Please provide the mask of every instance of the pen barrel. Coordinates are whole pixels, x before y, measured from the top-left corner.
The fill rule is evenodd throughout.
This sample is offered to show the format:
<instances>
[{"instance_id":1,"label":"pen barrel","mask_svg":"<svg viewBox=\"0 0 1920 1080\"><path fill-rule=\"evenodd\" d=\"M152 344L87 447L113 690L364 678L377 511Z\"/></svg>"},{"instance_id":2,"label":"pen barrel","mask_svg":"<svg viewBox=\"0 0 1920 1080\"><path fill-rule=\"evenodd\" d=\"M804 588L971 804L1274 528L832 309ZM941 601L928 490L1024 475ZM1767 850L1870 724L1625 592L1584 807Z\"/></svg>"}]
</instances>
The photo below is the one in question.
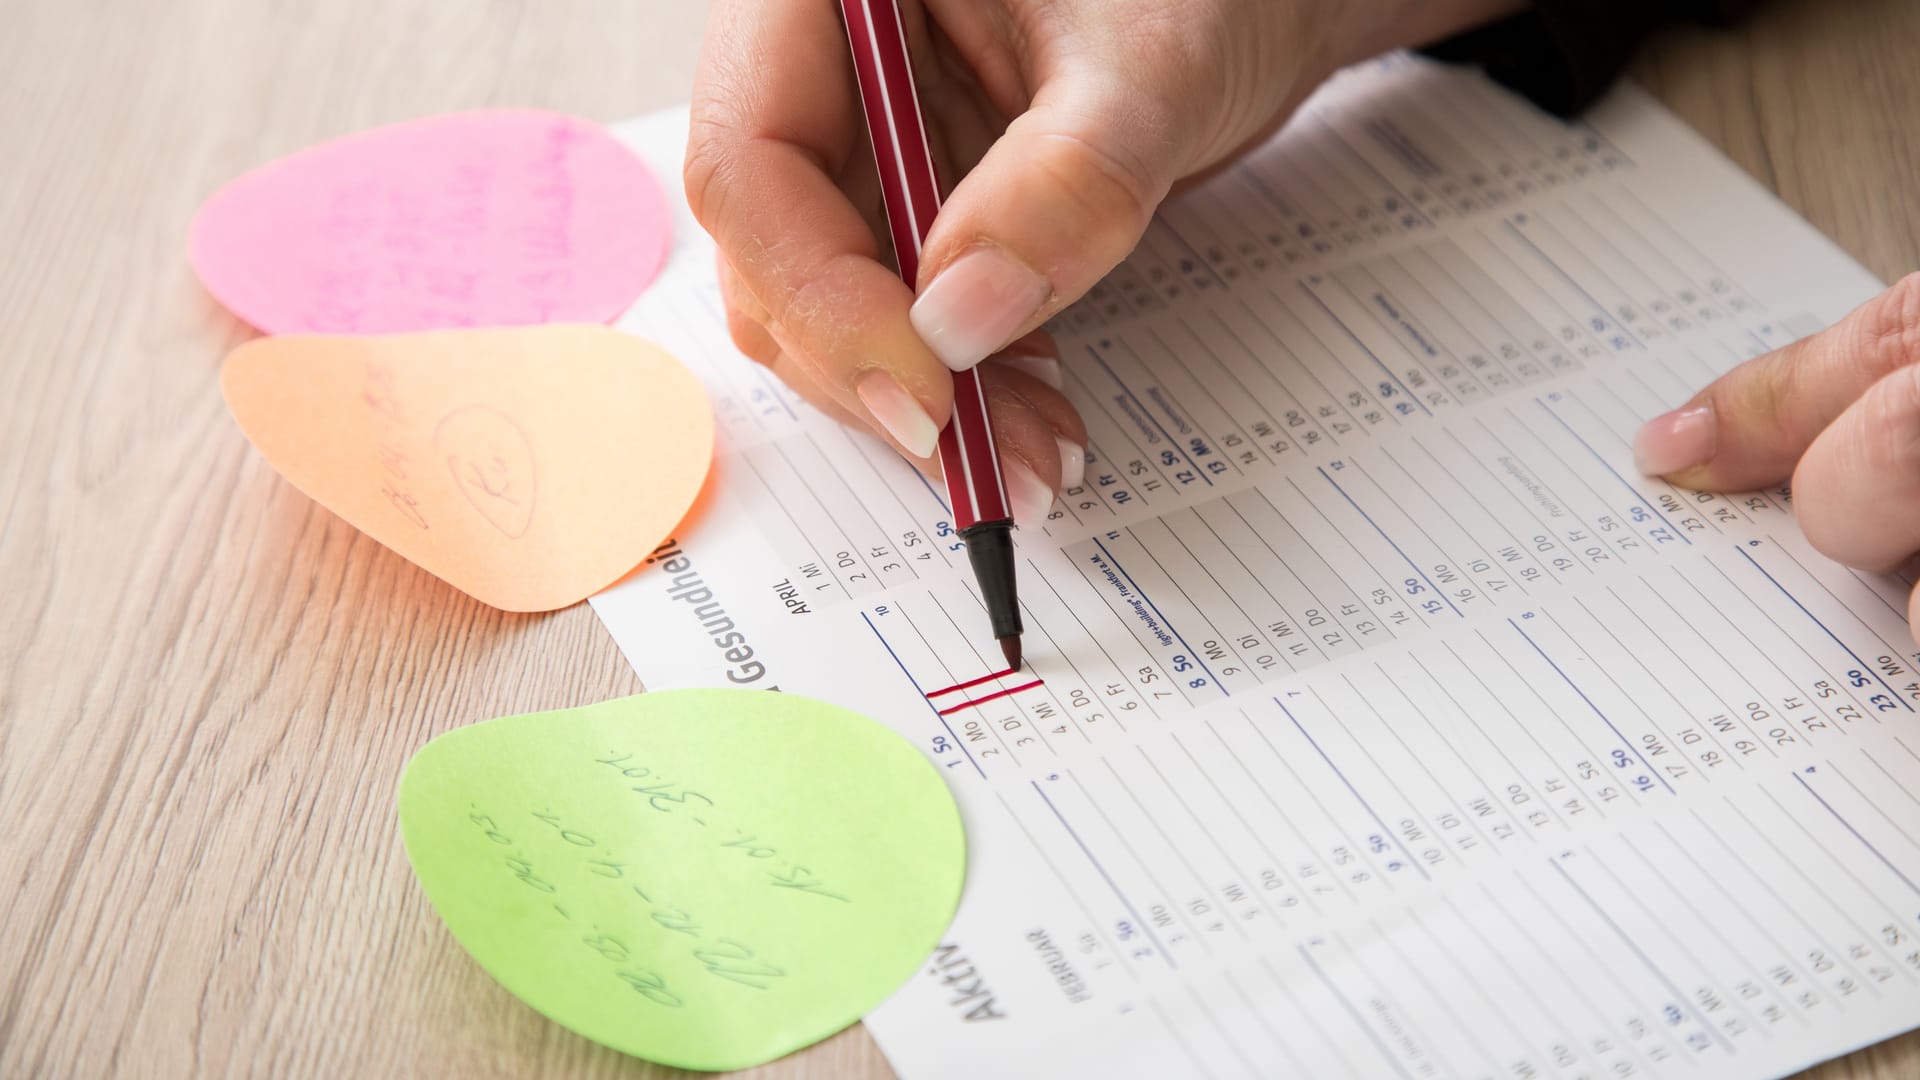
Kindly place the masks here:
<instances>
[{"instance_id":1,"label":"pen barrel","mask_svg":"<svg viewBox=\"0 0 1920 1080\"><path fill-rule=\"evenodd\" d=\"M875 156L883 203L900 275L911 287L917 281L921 248L940 206L939 187L915 87L903 25L896 0L840 0L860 98Z\"/></svg>"},{"instance_id":2,"label":"pen barrel","mask_svg":"<svg viewBox=\"0 0 1920 1080\"><path fill-rule=\"evenodd\" d=\"M918 280L922 244L940 207L939 187L914 84L904 28L896 0L841 0L858 90L878 170L883 204L900 276L912 287ZM953 376L954 413L939 437L941 467L957 529L1011 517L980 375L975 368Z\"/></svg>"},{"instance_id":3,"label":"pen barrel","mask_svg":"<svg viewBox=\"0 0 1920 1080\"><path fill-rule=\"evenodd\" d=\"M1011 508L1004 489L984 388L977 368L954 374L954 411L952 421L942 431L939 444L944 479L957 529L963 532L978 525L1012 518Z\"/></svg>"}]
</instances>

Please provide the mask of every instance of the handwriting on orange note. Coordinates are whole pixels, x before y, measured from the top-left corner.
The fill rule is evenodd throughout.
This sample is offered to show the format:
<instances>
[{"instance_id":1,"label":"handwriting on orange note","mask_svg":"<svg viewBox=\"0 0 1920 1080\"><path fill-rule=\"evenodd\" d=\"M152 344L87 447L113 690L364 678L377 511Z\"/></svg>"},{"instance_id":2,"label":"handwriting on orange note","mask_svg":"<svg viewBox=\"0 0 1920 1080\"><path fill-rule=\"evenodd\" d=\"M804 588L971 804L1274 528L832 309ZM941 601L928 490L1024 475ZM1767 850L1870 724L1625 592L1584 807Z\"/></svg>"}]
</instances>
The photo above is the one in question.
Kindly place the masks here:
<instances>
[{"instance_id":1,"label":"handwriting on orange note","mask_svg":"<svg viewBox=\"0 0 1920 1080\"><path fill-rule=\"evenodd\" d=\"M517 539L524 534L532 518L538 494L538 474L533 447L525 431L509 415L485 405L473 404L450 411L435 428L434 443L444 456L448 470L469 504L491 525L509 538Z\"/></svg>"},{"instance_id":2,"label":"handwriting on orange note","mask_svg":"<svg viewBox=\"0 0 1920 1080\"><path fill-rule=\"evenodd\" d=\"M657 346L598 326L553 326L381 336L297 336L257 340L230 355L222 378L229 405L250 440L290 482L391 549L488 604L519 611L549 610L581 600L635 567L690 508L708 471L713 445L713 416L698 380Z\"/></svg>"},{"instance_id":3,"label":"handwriting on orange note","mask_svg":"<svg viewBox=\"0 0 1920 1080\"><path fill-rule=\"evenodd\" d=\"M408 458L393 437L394 428L404 423L405 418L393 389L394 375L390 365L379 358L369 358L364 364L366 375L361 397L363 403L374 415L384 429L372 448L381 465L380 493L394 509L409 522L423 529L430 527L409 487Z\"/></svg>"}]
</instances>

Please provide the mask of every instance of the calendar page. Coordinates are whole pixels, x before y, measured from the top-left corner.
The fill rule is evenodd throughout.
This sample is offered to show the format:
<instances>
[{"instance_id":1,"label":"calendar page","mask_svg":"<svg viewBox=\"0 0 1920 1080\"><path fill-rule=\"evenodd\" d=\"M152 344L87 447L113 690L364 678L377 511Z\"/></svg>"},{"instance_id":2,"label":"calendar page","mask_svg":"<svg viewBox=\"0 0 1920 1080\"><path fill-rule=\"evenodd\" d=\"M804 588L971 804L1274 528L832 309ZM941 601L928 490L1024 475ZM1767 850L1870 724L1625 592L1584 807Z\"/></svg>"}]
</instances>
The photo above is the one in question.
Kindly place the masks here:
<instances>
[{"instance_id":1,"label":"calendar page","mask_svg":"<svg viewBox=\"0 0 1920 1080\"><path fill-rule=\"evenodd\" d=\"M1399 55L1338 76L1266 147L1163 210L1126 264L1056 322L1068 391L1091 429L1086 480L1017 537L1028 668L1004 672L943 493L876 441L825 419L729 346L708 240L684 214L667 274L620 325L673 349L707 381L723 429L710 500L690 526L594 606L648 686L773 687L846 705L894 726L942 768L965 813L971 854L965 898L945 944L867 1024L903 1076L1761 1077L1782 1075L1920 1023L1920 662L1905 619L1907 583L1841 568L1801 541L1787 490L1703 495L1636 475L1630 433L1729 367L1833 322L1881 286L1641 92L1625 87L1581 123L1551 120L1475 74ZM668 177L678 176L685 112L635 120L623 132Z\"/></svg>"}]
</instances>

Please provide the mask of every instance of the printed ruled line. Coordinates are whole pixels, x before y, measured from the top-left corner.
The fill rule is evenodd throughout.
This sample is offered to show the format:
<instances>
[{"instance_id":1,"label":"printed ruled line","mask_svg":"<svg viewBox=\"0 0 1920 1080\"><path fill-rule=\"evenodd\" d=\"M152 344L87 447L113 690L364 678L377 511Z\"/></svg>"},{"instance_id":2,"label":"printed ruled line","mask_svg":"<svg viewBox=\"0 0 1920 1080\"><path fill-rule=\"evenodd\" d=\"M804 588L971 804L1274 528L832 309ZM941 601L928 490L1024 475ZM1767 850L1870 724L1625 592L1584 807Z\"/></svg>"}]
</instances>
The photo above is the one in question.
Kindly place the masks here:
<instances>
[{"instance_id":1,"label":"printed ruled line","mask_svg":"<svg viewBox=\"0 0 1920 1080\"><path fill-rule=\"evenodd\" d=\"M1648 520L1653 521L1667 522L1668 518L1661 514L1638 488L1631 483L1554 409L1543 398L1535 397L1535 404L1547 414L1648 511L1651 516ZM1686 534L1686 530L1682 529L1674 533L1689 547L1694 543ZM1586 485L1583 479L1582 484L1592 490L1591 485Z\"/></svg>"},{"instance_id":2,"label":"printed ruled line","mask_svg":"<svg viewBox=\"0 0 1920 1080\"><path fill-rule=\"evenodd\" d=\"M1867 838L1800 775L1796 773L1792 778L1814 799L1850 834L1881 862L1884 867L1916 893L1920 895L1920 887ZM1812 772L1811 766L1807 771Z\"/></svg>"},{"instance_id":3,"label":"printed ruled line","mask_svg":"<svg viewBox=\"0 0 1920 1080\"><path fill-rule=\"evenodd\" d=\"M865 612L860 612L862 619L886 650L908 682L918 691L919 685L891 645ZM954 744L961 749L968 762L983 779L987 775L967 745L947 723L942 715L935 709L936 716ZM929 709L935 708L929 700Z\"/></svg>"},{"instance_id":4,"label":"printed ruled line","mask_svg":"<svg viewBox=\"0 0 1920 1080\"><path fill-rule=\"evenodd\" d=\"M1619 741L1620 745L1632 754L1643 766L1670 794L1676 792L1661 772L1652 765L1637 745L1628 740L1607 714L1598 707L1586 693L1538 643L1519 626L1512 618L1506 620L1512 629L1529 644L1540 657L1611 731Z\"/></svg>"},{"instance_id":5,"label":"printed ruled line","mask_svg":"<svg viewBox=\"0 0 1920 1080\"><path fill-rule=\"evenodd\" d=\"M1312 973L1342 1007L1359 1030L1375 1048L1383 1060L1404 1080L1413 1080L1402 1062L1388 1047L1374 1027L1366 1021L1344 990L1329 977L1304 945L1299 945L1295 948Z\"/></svg>"},{"instance_id":6,"label":"printed ruled line","mask_svg":"<svg viewBox=\"0 0 1920 1080\"><path fill-rule=\"evenodd\" d=\"M1406 865L1410 865L1424 878L1431 880L1431 875L1423 864L1411 855L1398 835L1388 828L1372 805L1307 730L1278 696L1271 698L1309 745L1347 789L1361 807L1374 821L1380 831L1378 836L1384 840L1390 840L1393 845L1401 850ZM1389 872L1398 869L1393 863L1389 862L1387 868Z\"/></svg>"},{"instance_id":7,"label":"printed ruled line","mask_svg":"<svg viewBox=\"0 0 1920 1080\"><path fill-rule=\"evenodd\" d=\"M1629 934L1597 900L1569 874L1562 862L1563 857L1549 859L1549 864L1567 885L1617 937L1645 968L1668 992L1672 1007L1682 1009L1691 1016L1704 1032L1730 1055L1738 1052L1718 1027L1708 1021L1695 1005L1692 998L1682 993L1671 979L1643 949L1635 937Z\"/></svg>"},{"instance_id":8,"label":"printed ruled line","mask_svg":"<svg viewBox=\"0 0 1920 1080\"><path fill-rule=\"evenodd\" d=\"M1178 969L1178 964L1160 941L1149 923L1141 919L1131 900L1124 893L1086 843L1036 781L1029 781L1031 787L1094 868L1132 919L1133 925L1139 928L1170 968Z\"/></svg>"},{"instance_id":9,"label":"printed ruled line","mask_svg":"<svg viewBox=\"0 0 1920 1080\"><path fill-rule=\"evenodd\" d=\"M1741 555L1784 596L1859 665L1858 671L1865 673L1881 686L1893 700L1911 712L1916 711L1882 679L1877 669L1867 663L1844 641L1763 566L1743 547L1736 546L1735 550Z\"/></svg>"}]
</instances>

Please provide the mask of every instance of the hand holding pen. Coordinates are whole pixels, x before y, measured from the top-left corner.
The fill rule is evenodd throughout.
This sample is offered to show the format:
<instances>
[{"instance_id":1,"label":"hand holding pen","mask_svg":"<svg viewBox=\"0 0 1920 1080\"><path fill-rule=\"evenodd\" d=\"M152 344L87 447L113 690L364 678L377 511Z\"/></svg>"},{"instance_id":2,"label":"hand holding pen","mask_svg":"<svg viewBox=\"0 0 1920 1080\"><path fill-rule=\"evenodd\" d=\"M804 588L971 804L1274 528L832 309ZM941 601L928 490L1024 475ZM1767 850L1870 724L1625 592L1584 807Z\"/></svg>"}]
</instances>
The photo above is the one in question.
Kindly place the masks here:
<instances>
[{"instance_id":1,"label":"hand holding pen","mask_svg":"<svg viewBox=\"0 0 1920 1080\"><path fill-rule=\"evenodd\" d=\"M1085 425L1060 393L1064 377L1056 347L1038 328L1126 257L1176 179L1224 161L1251 138L1274 128L1323 73L1332 33L1372 25L1334 17L1346 7L1309 1L1217 0L1167 7L1162 0L1027 0L901 5L898 0L840 0L844 25L811 0L715 7L693 108L685 182L694 211L716 239L732 334L744 352L770 366L813 403L844 419L866 418L929 473L936 462L998 643L1012 668L1022 660L1012 524L1039 525L1057 493L1084 479ZM943 209L934 146L967 167ZM1516 0L1450 0L1420 8L1496 8ZM1139 30L1177 14L1178 38L1142 34ZM879 263L881 235L901 280Z\"/></svg>"},{"instance_id":2,"label":"hand holding pen","mask_svg":"<svg viewBox=\"0 0 1920 1080\"><path fill-rule=\"evenodd\" d=\"M1160 200L1180 181L1215 167L1276 126L1333 66L1399 44L1426 40L1521 4L1516 0L1344 3L1333 0L908 0L900 7L933 155L948 193L910 287L886 264L892 249L841 13L831 0L715 0L694 91L685 185L695 214L717 241L734 342L826 412L882 435L937 479L936 441L953 410L953 372L979 368L1014 520L1026 524L1043 517L1054 493L1081 482L1087 428L1062 394L1057 348L1038 327L1085 292L1135 248Z\"/></svg>"}]
</instances>

